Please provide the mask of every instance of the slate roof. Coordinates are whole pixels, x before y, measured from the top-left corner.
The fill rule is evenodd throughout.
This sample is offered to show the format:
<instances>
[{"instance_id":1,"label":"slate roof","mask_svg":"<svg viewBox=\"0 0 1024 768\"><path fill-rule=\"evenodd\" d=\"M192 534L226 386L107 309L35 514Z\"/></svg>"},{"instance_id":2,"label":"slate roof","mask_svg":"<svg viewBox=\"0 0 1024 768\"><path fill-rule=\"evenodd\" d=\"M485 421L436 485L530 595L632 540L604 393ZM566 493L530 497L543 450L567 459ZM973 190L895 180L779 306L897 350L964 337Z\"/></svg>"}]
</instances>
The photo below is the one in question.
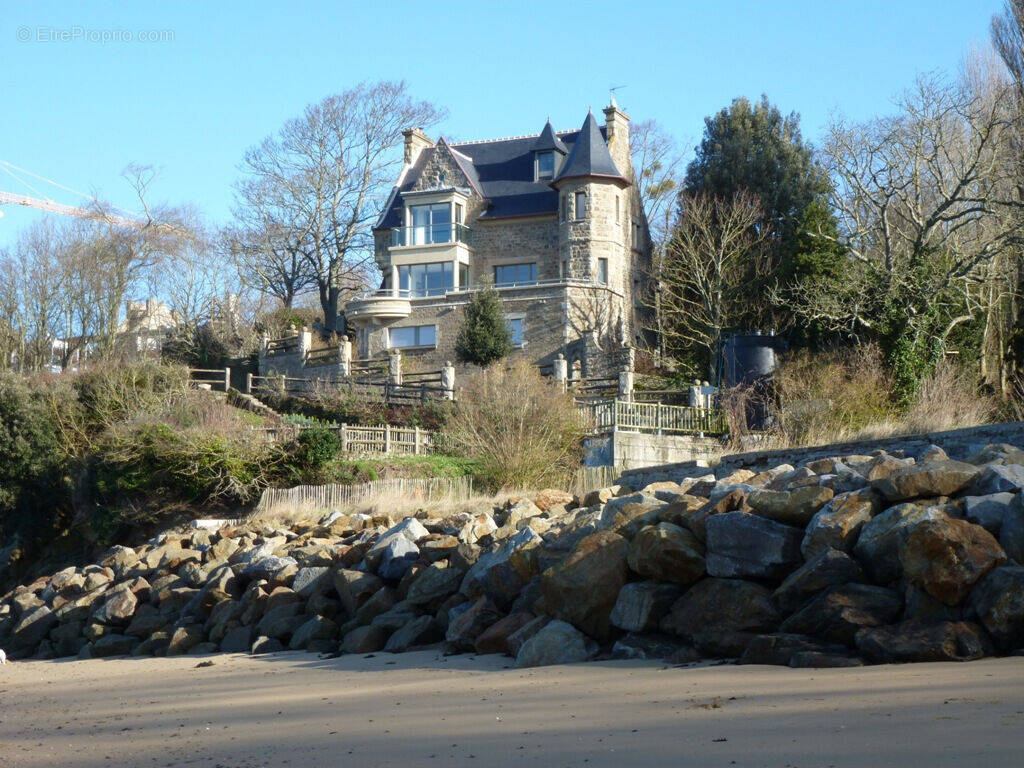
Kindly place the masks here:
<instances>
[{"instance_id":1,"label":"slate roof","mask_svg":"<svg viewBox=\"0 0 1024 768\"><path fill-rule=\"evenodd\" d=\"M487 141L449 144L442 138L435 147L424 149L401 183L389 198L388 207L379 221L378 228L401 227L401 193L412 189L429 159L443 144L450 151L474 188L490 205L480 218L486 220L557 212L558 195L547 178L534 182L534 151L542 147L550 128L550 123L537 135ZM608 153L604 128L597 125L591 113L581 131L549 132L554 144L560 144L567 155L565 166L573 165L573 178L589 164L596 175L618 179L627 184ZM582 145L579 151L574 151L582 135ZM566 178L563 167L557 178Z\"/></svg>"},{"instance_id":2,"label":"slate roof","mask_svg":"<svg viewBox=\"0 0 1024 768\"><path fill-rule=\"evenodd\" d=\"M563 156L569 151L565 144L556 134L549 120L548 121L532 147L532 151L537 152L553 150L560 152Z\"/></svg>"}]
</instances>

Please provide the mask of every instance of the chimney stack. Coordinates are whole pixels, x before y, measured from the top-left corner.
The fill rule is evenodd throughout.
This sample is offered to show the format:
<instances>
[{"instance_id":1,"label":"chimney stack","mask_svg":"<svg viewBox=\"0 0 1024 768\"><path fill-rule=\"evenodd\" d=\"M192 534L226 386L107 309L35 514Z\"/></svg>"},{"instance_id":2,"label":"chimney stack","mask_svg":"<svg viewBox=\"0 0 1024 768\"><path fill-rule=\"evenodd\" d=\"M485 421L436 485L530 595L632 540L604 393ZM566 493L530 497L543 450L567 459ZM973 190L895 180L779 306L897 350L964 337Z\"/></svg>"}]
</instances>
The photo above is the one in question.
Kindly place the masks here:
<instances>
[{"instance_id":1,"label":"chimney stack","mask_svg":"<svg viewBox=\"0 0 1024 768\"><path fill-rule=\"evenodd\" d=\"M434 146L434 144L420 128L410 128L403 131L404 143L404 164L409 165L415 163L421 151L426 148Z\"/></svg>"},{"instance_id":2,"label":"chimney stack","mask_svg":"<svg viewBox=\"0 0 1024 768\"><path fill-rule=\"evenodd\" d=\"M611 104L603 110L606 120L606 129L607 141L610 153L621 173L627 174L630 166L629 116L617 106L613 98Z\"/></svg>"}]
</instances>

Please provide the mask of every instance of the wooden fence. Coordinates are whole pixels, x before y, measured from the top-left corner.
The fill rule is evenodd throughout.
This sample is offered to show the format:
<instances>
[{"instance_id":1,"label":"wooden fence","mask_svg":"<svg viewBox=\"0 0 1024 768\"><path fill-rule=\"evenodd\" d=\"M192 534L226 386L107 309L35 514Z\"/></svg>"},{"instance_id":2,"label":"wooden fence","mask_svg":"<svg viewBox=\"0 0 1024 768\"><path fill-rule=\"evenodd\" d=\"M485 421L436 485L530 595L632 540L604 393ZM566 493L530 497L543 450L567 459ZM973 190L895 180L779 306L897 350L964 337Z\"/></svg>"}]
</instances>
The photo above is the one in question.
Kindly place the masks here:
<instances>
[{"instance_id":1,"label":"wooden fence","mask_svg":"<svg viewBox=\"0 0 1024 768\"><path fill-rule=\"evenodd\" d=\"M408 404L423 403L433 400L449 400L454 394L442 386L439 372L434 378L432 374L419 375L406 373L401 384L396 384L384 379L361 376L334 379L320 378L288 377L283 375L263 376L248 374L246 382L246 394L257 394L264 392L294 395L305 395L320 391L333 391L379 399L390 404Z\"/></svg>"},{"instance_id":2,"label":"wooden fence","mask_svg":"<svg viewBox=\"0 0 1024 768\"><path fill-rule=\"evenodd\" d=\"M377 496L396 496L404 501L421 502L446 500L463 501L473 497L473 486L471 477L446 478L432 477L428 478L395 478L378 480L358 485L344 485L300 486L284 489L269 488L264 491L254 511L253 515L321 510L344 509Z\"/></svg>"},{"instance_id":3,"label":"wooden fence","mask_svg":"<svg viewBox=\"0 0 1024 768\"><path fill-rule=\"evenodd\" d=\"M344 424L340 426L330 426L326 427L338 435L341 442L341 452L360 456L375 455L424 455L433 451L438 437L432 432L416 427L401 427L389 425L369 426L356 426ZM313 425L285 425L281 426L258 428L254 430L275 439L294 436L303 430L314 428Z\"/></svg>"},{"instance_id":4,"label":"wooden fence","mask_svg":"<svg viewBox=\"0 0 1024 768\"><path fill-rule=\"evenodd\" d=\"M230 387L230 368L214 369L208 369L188 368L190 383L194 386L202 386L227 392Z\"/></svg>"},{"instance_id":5,"label":"wooden fence","mask_svg":"<svg viewBox=\"0 0 1024 768\"><path fill-rule=\"evenodd\" d=\"M722 410L716 409L666 405L659 403L647 403L615 399L596 402L577 401L577 406L588 421L588 425L596 431L618 430L640 432L723 435L729 430Z\"/></svg>"}]
</instances>

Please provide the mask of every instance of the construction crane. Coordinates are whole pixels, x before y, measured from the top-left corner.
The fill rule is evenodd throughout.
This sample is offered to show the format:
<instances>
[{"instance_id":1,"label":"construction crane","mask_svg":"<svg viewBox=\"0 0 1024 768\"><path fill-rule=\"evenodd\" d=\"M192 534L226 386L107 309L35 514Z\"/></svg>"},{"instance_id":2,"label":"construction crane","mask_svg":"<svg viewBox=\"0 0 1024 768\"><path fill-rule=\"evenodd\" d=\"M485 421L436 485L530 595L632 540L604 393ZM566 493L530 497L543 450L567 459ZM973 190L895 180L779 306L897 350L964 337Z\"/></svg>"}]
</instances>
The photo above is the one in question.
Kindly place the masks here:
<instances>
[{"instance_id":1,"label":"construction crane","mask_svg":"<svg viewBox=\"0 0 1024 768\"><path fill-rule=\"evenodd\" d=\"M107 222L119 226L140 229L150 226L154 223L127 216L121 216L105 212L99 208L99 202L96 198L69 188L0 159L0 169L35 193L38 197L23 194L0 191L0 206L7 204L14 204L63 215ZM43 195L30 184L18 175L19 173L27 175L97 203L97 208L72 206L58 203ZM157 225L163 227L168 225Z\"/></svg>"}]
</instances>

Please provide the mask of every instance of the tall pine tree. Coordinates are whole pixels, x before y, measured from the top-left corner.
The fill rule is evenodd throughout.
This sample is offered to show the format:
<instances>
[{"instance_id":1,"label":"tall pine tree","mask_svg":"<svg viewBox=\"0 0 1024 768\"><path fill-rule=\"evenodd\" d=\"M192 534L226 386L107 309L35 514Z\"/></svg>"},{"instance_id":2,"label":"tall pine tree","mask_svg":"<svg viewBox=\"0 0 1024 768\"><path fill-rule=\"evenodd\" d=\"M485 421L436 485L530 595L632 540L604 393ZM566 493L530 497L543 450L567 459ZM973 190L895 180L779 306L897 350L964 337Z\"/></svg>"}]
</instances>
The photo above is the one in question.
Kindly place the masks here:
<instances>
[{"instance_id":1,"label":"tall pine tree","mask_svg":"<svg viewBox=\"0 0 1024 768\"><path fill-rule=\"evenodd\" d=\"M497 291L492 287L486 287L476 293L465 310L465 319L456 339L455 350L460 362L486 366L508 355L512 349L512 340L510 331L503 315Z\"/></svg>"}]
</instances>

